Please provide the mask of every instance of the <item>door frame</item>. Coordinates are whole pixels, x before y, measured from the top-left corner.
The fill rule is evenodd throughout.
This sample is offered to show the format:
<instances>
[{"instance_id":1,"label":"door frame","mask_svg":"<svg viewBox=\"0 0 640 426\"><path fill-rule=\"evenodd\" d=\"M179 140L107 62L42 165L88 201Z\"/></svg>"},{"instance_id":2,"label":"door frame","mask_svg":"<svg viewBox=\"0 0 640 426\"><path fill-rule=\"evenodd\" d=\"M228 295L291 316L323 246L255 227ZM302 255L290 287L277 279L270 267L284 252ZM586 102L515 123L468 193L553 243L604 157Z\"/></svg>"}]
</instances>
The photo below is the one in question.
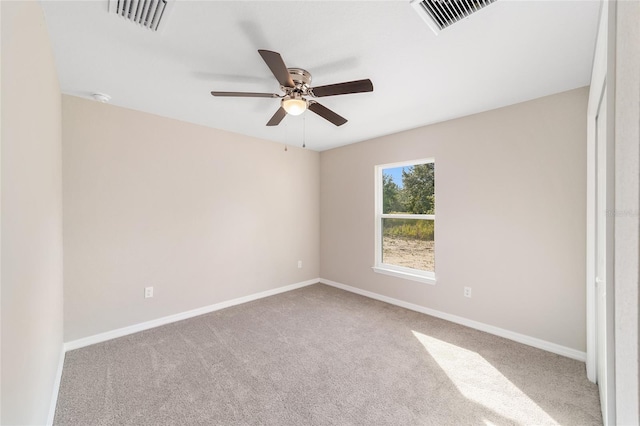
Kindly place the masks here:
<instances>
[{"instance_id":1,"label":"door frame","mask_svg":"<svg viewBox=\"0 0 640 426\"><path fill-rule=\"evenodd\" d=\"M602 0L600 18L593 65L587 113L587 157L586 274L587 348L586 367L588 380L597 383L597 347L601 342L597 341L596 305L597 301L596 272L596 208L597 204L596 193L596 148L596 121L601 101L606 101L606 209L607 213L614 212L615 168L614 124L615 116L615 27L616 5L615 1ZM615 424L615 395L614 334L615 330L614 319L614 225L615 215L606 213L606 291L607 331L606 351L610 358L607 369L607 418L603 419L605 425ZM601 99L606 90L607 99Z\"/></svg>"}]
</instances>

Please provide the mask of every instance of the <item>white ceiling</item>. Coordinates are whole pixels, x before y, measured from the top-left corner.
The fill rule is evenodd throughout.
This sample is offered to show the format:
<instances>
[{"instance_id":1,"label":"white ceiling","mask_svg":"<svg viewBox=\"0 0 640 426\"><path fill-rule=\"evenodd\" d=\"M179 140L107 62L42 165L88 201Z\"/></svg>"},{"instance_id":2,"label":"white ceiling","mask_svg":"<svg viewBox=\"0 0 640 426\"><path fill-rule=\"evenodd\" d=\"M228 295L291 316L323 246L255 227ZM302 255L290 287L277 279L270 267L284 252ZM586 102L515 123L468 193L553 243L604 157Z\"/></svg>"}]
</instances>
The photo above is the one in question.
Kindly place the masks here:
<instances>
[{"instance_id":1,"label":"white ceiling","mask_svg":"<svg viewBox=\"0 0 640 426\"><path fill-rule=\"evenodd\" d=\"M594 49L599 9L599 1L567 0L536 1L500 0L435 36L407 1L175 1L160 32L152 32L108 12L108 1L47 1L42 1L63 93L84 97L98 91L111 95L111 104L292 145L302 145L303 137L309 149L323 150L588 85ZM373 80L374 92L321 98L320 102L350 121L339 128L309 111L298 117L287 116L277 128L264 126L280 105L276 98L213 98L210 90L280 93L278 84L256 50L267 49L280 52L287 66L305 68L313 74L312 87L365 78Z\"/></svg>"}]
</instances>

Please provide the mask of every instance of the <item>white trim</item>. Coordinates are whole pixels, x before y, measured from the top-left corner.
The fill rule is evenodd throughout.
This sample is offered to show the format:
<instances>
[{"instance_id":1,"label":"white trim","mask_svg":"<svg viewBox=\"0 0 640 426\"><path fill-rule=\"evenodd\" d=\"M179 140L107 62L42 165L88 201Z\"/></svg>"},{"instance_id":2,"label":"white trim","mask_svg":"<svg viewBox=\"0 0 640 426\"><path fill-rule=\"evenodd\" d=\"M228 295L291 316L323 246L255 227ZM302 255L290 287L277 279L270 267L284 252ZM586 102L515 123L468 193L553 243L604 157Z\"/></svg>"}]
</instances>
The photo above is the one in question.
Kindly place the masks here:
<instances>
[{"instance_id":1,"label":"white trim","mask_svg":"<svg viewBox=\"0 0 640 426\"><path fill-rule=\"evenodd\" d=\"M380 214L379 216L380 218L401 219L412 219L431 220L435 220L435 215L427 214L396 214L392 213L390 214Z\"/></svg>"},{"instance_id":2,"label":"white trim","mask_svg":"<svg viewBox=\"0 0 640 426\"><path fill-rule=\"evenodd\" d=\"M382 207L383 203L383 187L382 166L374 166L374 173L374 230L375 234L374 239L374 265L380 265L382 262L382 231L380 215L381 215L383 211Z\"/></svg>"},{"instance_id":3,"label":"white trim","mask_svg":"<svg viewBox=\"0 0 640 426\"><path fill-rule=\"evenodd\" d=\"M424 158L415 160L410 160L392 163L388 163L377 165L376 164L376 168L383 169L402 167L411 167L411 166L435 163L435 157L428 157Z\"/></svg>"},{"instance_id":4,"label":"white trim","mask_svg":"<svg viewBox=\"0 0 640 426\"><path fill-rule=\"evenodd\" d=\"M374 272L396 277L410 280L429 284L434 285L436 284L435 274L431 272L427 272L416 270L408 268L401 268L408 271L400 270L401 267L391 265L381 264L383 265L371 267L374 271Z\"/></svg>"},{"instance_id":5,"label":"white trim","mask_svg":"<svg viewBox=\"0 0 640 426\"><path fill-rule=\"evenodd\" d=\"M479 322L462 317L435 310L418 305L347 285L326 279L320 278L321 283L377 300L429 315L482 331L540 349L580 361L584 362L586 358L586 353L570 348L550 342L504 329Z\"/></svg>"},{"instance_id":6,"label":"white trim","mask_svg":"<svg viewBox=\"0 0 640 426\"><path fill-rule=\"evenodd\" d=\"M435 221L435 214L383 214L383 171L390 168L405 167L428 164L435 164L435 157L417 159L400 162L375 165L374 170L374 210L375 214L374 233L374 266L371 268L376 272L397 277L430 284L435 284L435 271L424 271L411 268L407 268L383 263L382 252L382 219L386 218L393 219L430 220Z\"/></svg>"},{"instance_id":7,"label":"white trim","mask_svg":"<svg viewBox=\"0 0 640 426\"><path fill-rule=\"evenodd\" d=\"M596 210L595 189L595 178L596 174L595 165L596 157L595 152L596 128L595 123L602 92L606 83L607 67L607 4L604 0L601 4L598 31L593 62L587 113L587 176L586 201L587 207L586 218L586 332L587 349L586 354L586 368L588 380L595 383L597 378L596 365L596 318L595 257L595 214Z\"/></svg>"},{"instance_id":8,"label":"white trim","mask_svg":"<svg viewBox=\"0 0 640 426\"><path fill-rule=\"evenodd\" d=\"M52 393L50 405L49 412L47 420L47 426L52 426L54 421L55 414L59 392L61 380L65 358L65 349L64 345L61 345L61 350L59 358L59 361L53 388Z\"/></svg>"},{"instance_id":9,"label":"white trim","mask_svg":"<svg viewBox=\"0 0 640 426\"><path fill-rule=\"evenodd\" d=\"M587 183L586 278L587 314L586 318L587 338L587 355L586 366L587 376L590 381L598 383L604 425L616 425L615 345L614 264L614 245L615 219L614 215L606 215L605 258L605 312L606 316L604 320L597 315L598 289L596 282L597 261L596 216L598 205L596 197L597 191L597 135L596 122L601 102L606 102L605 118L606 122L605 172L606 186L606 212L612 212L615 207L615 64L616 1L602 1L601 6L598 31L593 63L587 112ZM602 363L598 358L599 349L603 347L606 353L604 373L605 377L598 377L598 364ZM600 321L604 321L606 329L606 342L598 342L598 329ZM606 99L601 98L606 92Z\"/></svg>"},{"instance_id":10,"label":"white trim","mask_svg":"<svg viewBox=\"0 0 640 426\"><path fill-rule=\"evenodd\" d=\"M233 306L282 293L314 284L320 282L319 277L309 280L265 291L210 305L184 312L129 326L64 343L64 350L68 351L84 347L153 328L175 322L187 319L212 312Z\"/></svg>"}]
</instances>

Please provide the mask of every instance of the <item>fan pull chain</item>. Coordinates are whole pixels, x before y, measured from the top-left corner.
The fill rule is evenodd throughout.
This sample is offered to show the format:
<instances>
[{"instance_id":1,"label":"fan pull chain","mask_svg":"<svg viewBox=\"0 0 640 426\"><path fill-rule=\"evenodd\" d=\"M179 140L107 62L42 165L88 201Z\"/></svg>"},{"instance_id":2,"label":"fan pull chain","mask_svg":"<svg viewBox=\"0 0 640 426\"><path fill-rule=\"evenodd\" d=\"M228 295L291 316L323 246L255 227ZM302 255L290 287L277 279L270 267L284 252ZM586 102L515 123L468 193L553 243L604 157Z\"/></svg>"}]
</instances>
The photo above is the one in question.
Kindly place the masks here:
<instances>
[{"instance_id":1,"label":"fan pull chain","mask_svg":"<svg viewBox=\"0 0 640 426\"><path fill-rule=\"evenodd\" d=\"M303 115L303 143L302 147L305 148L306 148L306 115L307 114Z\"/></svg>"}]
</instances>

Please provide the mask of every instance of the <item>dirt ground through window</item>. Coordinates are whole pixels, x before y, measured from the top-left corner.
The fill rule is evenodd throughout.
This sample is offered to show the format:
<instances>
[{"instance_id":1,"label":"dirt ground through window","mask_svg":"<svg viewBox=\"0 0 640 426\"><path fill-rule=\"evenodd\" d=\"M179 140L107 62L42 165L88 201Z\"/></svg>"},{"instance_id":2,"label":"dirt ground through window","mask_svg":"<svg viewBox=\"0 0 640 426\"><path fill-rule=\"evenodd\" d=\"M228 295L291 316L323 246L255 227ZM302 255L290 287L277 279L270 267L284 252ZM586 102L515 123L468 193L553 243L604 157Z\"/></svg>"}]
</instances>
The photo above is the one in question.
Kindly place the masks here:
<instances>
[{"instance_id":1,"label":"dirt ground through window","mask_svg":"<svg viewBox=\"0 0 640 426\"><path fill-rule=\"evenodd\" d=\"M426 241L385 236L383 239L383 263L423 270L434 271L435 260L434 255L434 241Z\"/></svg>"}]
</instances>

